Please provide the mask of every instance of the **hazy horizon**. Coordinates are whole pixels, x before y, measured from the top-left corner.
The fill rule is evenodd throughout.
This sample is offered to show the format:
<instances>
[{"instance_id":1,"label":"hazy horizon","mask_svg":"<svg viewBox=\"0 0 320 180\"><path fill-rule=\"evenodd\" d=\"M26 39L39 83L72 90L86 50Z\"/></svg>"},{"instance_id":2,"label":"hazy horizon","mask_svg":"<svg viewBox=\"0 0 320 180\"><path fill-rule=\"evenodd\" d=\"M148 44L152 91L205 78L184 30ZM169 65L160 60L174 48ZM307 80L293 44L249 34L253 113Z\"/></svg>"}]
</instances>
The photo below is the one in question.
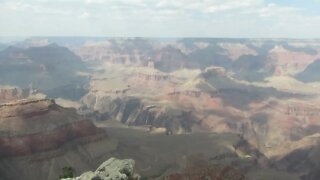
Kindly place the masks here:
<instances>
[{"instance_id":1,"label":"hazy horizon","mask_svg":"<svg viewBox=\"0 0 320 180\"><path fill-rule=\"evenodd\" d=\"M306 38L284 37L220 37L200 36L196 37L188 36L174 36L170 37L152 36L103 36L70 36L66 35L64 36L0 36L0 42L10 42L14 43L15 42L33 39L47 39L45 38L52 39L84 39L88 40L93 39L99 40L118 39L143 39L164 40L169 40L190 39L204 39L231 40L273 40L277 41L286 40L294 40L292 41L298 40L296 41L302 40L311 41L316 40L320 40L320 37L311 38Z\"/></svg>"}]
</instances>

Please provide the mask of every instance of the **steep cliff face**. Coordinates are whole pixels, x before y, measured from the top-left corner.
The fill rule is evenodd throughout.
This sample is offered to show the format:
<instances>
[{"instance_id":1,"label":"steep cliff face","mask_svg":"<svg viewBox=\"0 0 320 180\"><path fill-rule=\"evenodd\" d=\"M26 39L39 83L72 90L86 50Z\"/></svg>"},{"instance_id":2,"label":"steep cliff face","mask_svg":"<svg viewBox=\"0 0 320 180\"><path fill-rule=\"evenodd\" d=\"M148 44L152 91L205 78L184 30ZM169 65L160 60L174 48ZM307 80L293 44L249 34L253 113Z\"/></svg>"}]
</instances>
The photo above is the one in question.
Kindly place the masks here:
<instances>
[{"instance_id":1,"label":"steep cliff face","mask_svg":"<svg viewBox=\"0 0 320 180\"><path fill-rule=\"evenodd\" d=\"M45 179L52 180L57 179L62 168L71 163L77 164L76 169L81 171L93 167L99 163L98 157L106 154L101 149L95 150L91 148L103 146L108 147L106 151L109 152L112 147L112 142L108 142L108 138L104 130L98 128L88 119L78 115L74 109L64 108L56 104L54 100L50 99L21 99L0 104L0 177L9 180L25 179L29 180L36 179Z\"/></svg>"},{"instance_id":2,"label":"steep cliff face","mask_svg":"<svg viewBox=\"0 0 320 180\"><path fill-rule=\"evenodd\" d=\"M276 70L276 72L275 70L276 75L295 75L303 71L308 65L313 63L320 55L317 51L313 52L308 52L300 51L297 49L290 48L290 46L279 45L275 45L275 47L269 51L268 60L271 61L272 66L274 66Z\"/></svg>"},{"instance_id":3,"label":"steep cliff face","mask_svg":"<svg viewBox=\"0 0 320 180\"><path fill-rule=\"evenodd\" d=\"M245 115L248 120L241 124L241 131L244 137L266 154L272 154L277 153L283 155L289 153L289 149L284 148L282 151L276 149L286 143L294 143L306 137L319 132L319 117L316 115L319 111L315 105L307 104L297 100L278 101L274 99L270 101L266 101L262 103L252 103L250 112L247 112Z\"/></svg>"},{"instance_id":4,"label":"steep cliff face","mask_svg":"<svg viewBox=\"0 0 320 180\"><path fill-rule=\"evenodd\" d=\"M100 97L95 94L89 94L82 99L85 106L80 110L84 113L89 114L96 111L100 112L100 114L104 114L105 120L117 120L125 124L133 126L142 126L147 125L151 127L158 128L162 127L166 128L166 133L171 134L173 133L190 132L192 125L196 122L197 118L192 113L179 108L169 107L159 104L148 103L143 101L139 98L131 97Z\"/></svg>"},{"instance_id":5,"label":"steep cliff face","mask_svg":"<svg viewBox=\"0 0 320 180\"><path fill-rule=\"evenodd\" d=\"M91 136L102 135L103 131L96 128L89 120L84 119L77 115L75 111L71 109L65 109L55 104L54 100L44 99L37 100L20 100L0 105L0 122L1 126L0 131L0 147L1 151L0 156L3 157L29 155L45 151L54 150L73 140L84 138Z\"/></svg>"}]
</instances>

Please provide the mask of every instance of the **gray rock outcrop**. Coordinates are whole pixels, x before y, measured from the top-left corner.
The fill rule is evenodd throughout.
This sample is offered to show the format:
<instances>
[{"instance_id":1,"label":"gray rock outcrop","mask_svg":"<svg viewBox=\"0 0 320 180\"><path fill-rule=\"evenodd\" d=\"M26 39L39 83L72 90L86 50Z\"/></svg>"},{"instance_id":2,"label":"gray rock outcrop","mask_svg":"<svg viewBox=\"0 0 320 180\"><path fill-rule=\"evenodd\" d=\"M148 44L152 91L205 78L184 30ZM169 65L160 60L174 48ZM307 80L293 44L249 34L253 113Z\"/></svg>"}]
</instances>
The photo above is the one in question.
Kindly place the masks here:
<instances>
[{"instance_id":1,"label":"gray rock outcrop","mask_svg":"<svg viewBox=\"0 0 320 180\"><path fill-rule=\"evenodd\" d=\"M71 178L61 179L64 180L137 180L141 179L139 175L134 173L134 169L135 161L131 159L127 159L121 160L114 158L110 158L110 159L106 161L99 166L95 172L90 171L84 173L80 176L75 178Z\"/></svg>"}]
</instances>

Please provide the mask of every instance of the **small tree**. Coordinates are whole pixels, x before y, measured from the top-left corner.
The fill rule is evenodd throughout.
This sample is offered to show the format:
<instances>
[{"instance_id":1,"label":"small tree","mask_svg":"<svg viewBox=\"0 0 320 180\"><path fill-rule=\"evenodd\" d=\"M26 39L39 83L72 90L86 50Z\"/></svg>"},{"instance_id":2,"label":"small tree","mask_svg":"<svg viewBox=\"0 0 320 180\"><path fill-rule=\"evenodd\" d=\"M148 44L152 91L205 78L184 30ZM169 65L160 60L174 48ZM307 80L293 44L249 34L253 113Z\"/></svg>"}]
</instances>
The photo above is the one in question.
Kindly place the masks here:
<instances>
[{"instance_id":1,"label":"small tree","mask_svg":"<svg viewBox=\"0 0 320 180\"><path fill-rule=\"evenodd\" d=\"M62 175L59 175L59 179L68 178L73 178L75 173L74 174L74 169L71 167L63 167L62 170Z\"/></svg>"}]
</instances>

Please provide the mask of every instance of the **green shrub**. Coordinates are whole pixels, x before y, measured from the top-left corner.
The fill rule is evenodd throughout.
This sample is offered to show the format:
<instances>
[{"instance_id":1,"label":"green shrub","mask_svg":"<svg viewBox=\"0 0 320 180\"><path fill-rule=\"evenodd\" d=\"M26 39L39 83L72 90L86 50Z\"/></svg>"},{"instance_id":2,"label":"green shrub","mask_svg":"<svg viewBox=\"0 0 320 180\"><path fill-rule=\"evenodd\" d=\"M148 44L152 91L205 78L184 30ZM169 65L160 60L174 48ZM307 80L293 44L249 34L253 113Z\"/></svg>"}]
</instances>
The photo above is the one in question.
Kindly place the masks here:
<instances>
[{"instance_id":1,"label":"green shrub","mask_svg":"<svg viewBox=\"0 0 320 180\"><path fill-rule=\"evenodd\" d=\"M74 176L74 169L71 167L66 167L62 168L62 175L59 175L59 179L68 178L73 178Z\"/></svg>"}]
</instances>

